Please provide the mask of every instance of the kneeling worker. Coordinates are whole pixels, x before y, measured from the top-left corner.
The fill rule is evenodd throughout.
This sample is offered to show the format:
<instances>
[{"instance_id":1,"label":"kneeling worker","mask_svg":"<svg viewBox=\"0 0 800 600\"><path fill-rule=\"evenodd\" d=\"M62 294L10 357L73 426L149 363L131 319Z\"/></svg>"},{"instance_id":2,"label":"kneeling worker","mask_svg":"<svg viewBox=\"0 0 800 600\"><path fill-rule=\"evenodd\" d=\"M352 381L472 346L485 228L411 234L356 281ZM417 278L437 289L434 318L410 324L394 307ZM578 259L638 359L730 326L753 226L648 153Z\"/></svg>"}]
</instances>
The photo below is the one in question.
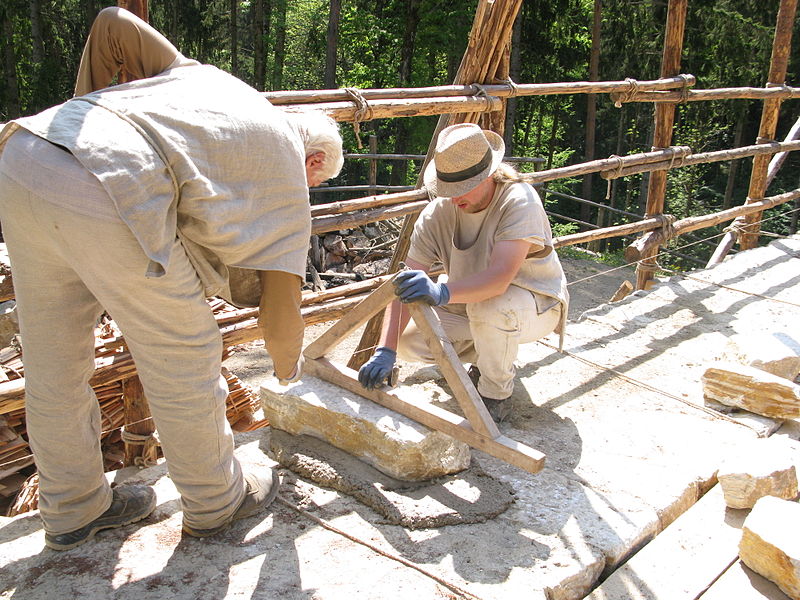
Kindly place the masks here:
<instances>
[{"instance_id":1,"label":"kneeling worker","mask_svg":"<svg viewBox=\"0 0 800 600\"><path fill-rule=\"evenodd\" d=\"M434 157L424 172L425 185L435 199L422 211L414 229L406 264L412 269L399 274L394 281L398 300L387 306L379 347L369 361L360 368L358 379L365 388L377 389L390 374L398 353L403 360L432 363L434 357L402 303L421 301L432 305L461 361L472 363L469 374L491 415L498 422L508 417L515 373L514 363L520 343L532 342L555 331L562 333L567 314L568 298L565 275L553 246L551 229L540 198L532 186L521 182L515 169L501 162L505 148L501 136L472 124L459 124L444 129L438 138ZM446 282L433 281L429 276L433 265L441 264L447 276Z\"/></svg>"}]
</instances>

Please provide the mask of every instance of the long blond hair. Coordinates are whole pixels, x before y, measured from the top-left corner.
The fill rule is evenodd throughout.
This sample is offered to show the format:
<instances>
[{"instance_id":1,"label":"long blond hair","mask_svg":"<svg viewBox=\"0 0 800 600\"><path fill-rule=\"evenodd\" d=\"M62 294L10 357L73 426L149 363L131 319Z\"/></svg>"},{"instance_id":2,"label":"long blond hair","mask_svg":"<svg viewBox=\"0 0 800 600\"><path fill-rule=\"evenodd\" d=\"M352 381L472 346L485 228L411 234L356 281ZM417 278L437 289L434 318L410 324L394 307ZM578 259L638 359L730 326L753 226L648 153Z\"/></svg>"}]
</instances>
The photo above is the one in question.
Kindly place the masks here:
<instances>
[{"instance_id":1,"label":"long blond hair","mask_svg":"<svg viewBox=\"0 0 800 600\"><path fill-rule=\"evenodd\" d=\"M523 180L518 171L511 164L503 162L499 164L497 168L492 175L492 177L496 183L504 183L521 182Z\"/></svg>"}]
</instances>

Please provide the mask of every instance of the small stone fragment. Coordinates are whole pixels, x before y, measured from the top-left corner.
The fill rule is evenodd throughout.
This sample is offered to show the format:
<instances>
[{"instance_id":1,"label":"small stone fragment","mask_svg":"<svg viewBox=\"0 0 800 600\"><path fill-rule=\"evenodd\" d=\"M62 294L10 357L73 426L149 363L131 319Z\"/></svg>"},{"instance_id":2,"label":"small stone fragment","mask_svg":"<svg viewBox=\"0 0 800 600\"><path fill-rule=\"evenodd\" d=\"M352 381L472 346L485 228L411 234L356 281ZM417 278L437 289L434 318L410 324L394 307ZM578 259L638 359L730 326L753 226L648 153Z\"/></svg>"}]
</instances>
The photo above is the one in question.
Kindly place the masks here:
<instances>
[{"instance_id":1,"label":"small stone fragment","mask_svg":"<svg viewBox=\"0 0 800 600\"><path fill-rule=\"evenodd\" d=\"M704 397L708 399L747 410L767 417L783 419L800 417L800 386L789 380L756 368L730 363L718 363L707 369L702 377Z\"/></svg>"},{"instance_id":2,"label":"small stone fragment","mask_svg":"<svg viewBox=\"0 0 800 600\"><path fill-rule=\"evenodd\" d=\"M741 456L733 457L726 460L720 468L717 475L727 506L738 509L752 508L759 499L765 496L770 496L792 500L798 496L798 483L795 466L789 452L768 440L759 439L747 447Z\"/></svg>"},{"instance_id":3,"label":"small stone fragment","mask_svg":"<svg viewBox=\"0 0 800 600\"><path fill-rule=\"evenodd\" d=\"M800 523L800 503L767 496L760 499L746 519L742 529L742 537L739 547L739 557L748 567L774 583L793 600L800 600L800 536L798 536L798 523Z\"/></svg>"},{"instance_id":4,"label":"small stone fragment","mask_svg":"<svg viewBox=\"0 0 800 600\"><path fill-rule=\"evenodd\" d=\"M410 419L313 376L304 376L302 382L286 387L279 386L277 382L267 381L260 389L265 416L273 427L297 435L308 435L322 440L355 456L391 477L406 481L422 481L458 472L470 467L471 453L469 446L443 433L428 428Z\"/></svg>"}]
</instances>

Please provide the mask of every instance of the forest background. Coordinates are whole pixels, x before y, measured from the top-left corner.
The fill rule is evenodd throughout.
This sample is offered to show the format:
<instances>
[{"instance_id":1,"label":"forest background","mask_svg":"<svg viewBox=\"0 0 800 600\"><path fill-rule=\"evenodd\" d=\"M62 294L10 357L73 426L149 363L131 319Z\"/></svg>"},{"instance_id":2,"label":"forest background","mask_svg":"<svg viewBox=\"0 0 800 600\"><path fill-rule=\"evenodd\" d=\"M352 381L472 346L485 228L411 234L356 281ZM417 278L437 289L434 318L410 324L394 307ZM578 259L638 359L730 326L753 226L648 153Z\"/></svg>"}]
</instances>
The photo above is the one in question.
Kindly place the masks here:
<instances>
[{"instance_id":1,"label":"forest background","mask_svg":"<svg viewBox=\"0 0 800 600\"><path fill-rule=\"evenodd\" d=\"M477 0L149 0L150 21L187 56L232 72L259 90L410 87L451 84L467 43ZM524 0L514 30L510 75L517 84L589 80L592 48L599 52L597 79L604 81L659 78L667 0ZM117 3L94 0L1 0L2 29L0 122L36 112L70 98L84 41L97 11ZM589 97L577 94L510 99L506 124L507 155L542 158L537 168L563 166L588 159L648 151L652 144L653 104L632 103L616 108L607 96ZM762 86L766 83L779 0L689 0L681 72L696 75L698 88ZM553 181L543 190L548 210L562 216L553 218L555 233L568 233L581 221L611 225L635 220L643 213L647 187L647 174L626 177L610 184L598 177ZM673 144L690 146L696 153L755 143L761 114L761 101L750 100L681 103L677 108ZM744 203L752 160L745 159L670 170L665 211L680 218L710 212ZM437 117L374 120L361 125L362 136L377 135L379 153L425 154ZM681 268L704 264L717 241L685 245L719 233L722 226L680 238L681 251L671 255L669 266ZM415 184L420 162L380 161L377 182L398 186ZM782 236L796 231L799 203L790 203L766 213L763 230ZM797 188L799 156L791 155L768 191L768 196ZM368 160L349 160L333 185L366 184ZM782 139L800 114L797 99L783 102L776 139ZM794 86L800 45L796 26L786 83ZM596 101L595 143L587 147L587 106ZM587 198L629 213L602 211L573 201L570 196ZM358 196L333 192L313 195L315 204ZM343 126L347 151L358 152L352 128ZM618 255L623 240L600 247L607 257Z\"/></svg>"}]
</instances>

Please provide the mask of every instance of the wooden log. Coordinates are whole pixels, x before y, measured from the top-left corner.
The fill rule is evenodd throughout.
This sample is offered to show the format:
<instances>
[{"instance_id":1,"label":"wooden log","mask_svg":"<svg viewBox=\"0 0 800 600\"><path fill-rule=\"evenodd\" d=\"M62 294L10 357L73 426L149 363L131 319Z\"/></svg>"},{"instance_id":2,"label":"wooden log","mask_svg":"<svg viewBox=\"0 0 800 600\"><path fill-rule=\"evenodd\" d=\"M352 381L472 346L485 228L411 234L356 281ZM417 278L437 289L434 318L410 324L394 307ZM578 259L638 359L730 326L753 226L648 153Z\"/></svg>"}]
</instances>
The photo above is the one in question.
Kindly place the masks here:
<instances>
[{"instance_id":1,"label":"wooden log","mask_svg":"<svg viewBox=\"0 0 800 600\"><path fill-rule=\"evenodd\" d=\"M624 93L630 91L632 86L641 92L662 91L695 85L694 75L680 75L682 76L640 81L633 80L600 82L590 81L561 82L538 84L528 84L518 83L515 87L505 84L487 84L478 86L474 84L452 85L409 88L361 89L357 91L368 101L380 99L392 99L431 98L475 95L483 90L486 94L497 97L522 96L538 96L568 94L583 94ZM326 90L272 91L262 93L275 106L290 104L348 101L350 95L343 89Z\"/></svg>"},{"instance_id":2,"label":"wooden log","mask_svg":"<svg viewBox=\"0 0 800 600\"><path fill-rule=\"evenodd\" d=\"M662 77L678 75L683 44L685 22L688 0L669 0L661 72ZM670 146L674 121L674 104L656 104L653 146L659 148ZM645 212L647 216L662 215L666 190L667 171L656 171L650 174L646 208ZM657 251L657 246L651 255L644 256L637 266L635 289L644 289L648 280L653 277L654 258Z\"/></svg>"},{"instance_id":3,"label":"wooden log","mask_svg":"<svg viewBox=\"0 0 800 600\"><path fill-rule=\"evenodd\" d=\"M626 260L632 262L641 260L646 255L669 239L696 230L712 226L723 222L732 220L739 216L752 214L800 198L800 188L795 190L758 201L707 215L702 215L679 220L674 223L669 234L665 234L663 229L656 230L644 235L626 248L625 253Z\"/></svg>"},{"instance_id":4,"label":"wooden log","mask_svg":"<svg viewBox=\"0 0 800 600\"><path fill-rule=\"evenodd\" d=\"M779 8L774 38L767 86L782 86L786 79L797 0L782 0ZM764 156L757 156L753 162L750 183L747 197L749 202L756 202L764 198L766 192L767 172L769 159ZM772 98L764 101L758 137L758 141L774 140L782 98ZM753 248L757 245L759 224L762 215L758 212L746 216L743 221L748 228L737 237L742 250Z\"/></svg>"},{"instance_id":5,"label":"wooden log","mask_svg":"<svg viewBox=\"0 0 800 600\"><path fill-rule=\"evenodd\" d=\"M611 98L616 102L624 103L631 102L660 102L677 103L699 101L712 101L746 99L762 100L767 99L788 99L800 97L800 88L786 86L761 88L749 87L707 89L695 89L683 91L653 91L637 93L630 95L619 93L612 93Z\"/></svg>"},{"instance_id":6,"label":"wooden log","mask_svg":"<svg viewBox=\"0 0 800 600\"><path fill-rule=\"evenodd\" d=\"M701 153L689 154L682 157L667 157L660 161L638 162L630 157L623 157L620 168L601 170L601 178L612 179L648 171L662 170L737 159L760 155L770 155L782 152L800 150L800 141L786 141L782 142L772 142L757 144L735 148Z\"/></svg>"},{"instance_id":7,"label":"wooden log","mask_svg":"<svg viewBox=\"0 0 800 600\"><path fill-rule=\"evenodd\" d=\"M494 438L500 435L499 431L476 389L461 365L460 360L441 324L430 306L419 303L408 304L410 314L427 344L436 362L446 379L460 407L473 429L479 434Z\"/></svg>"},{"instance_id":8,"label":"wooden log","mask_svg":"<svg viewBox=\"0 0 800 600\"><path fill-rule=\"evenodd\" d=\"M352 211L376 208L409 202L424 200L428 200L428 192L424 189L417 189L410 191L392 194L374 195L343 201L311 206L311 212L312 218L343 213Z\"/></svg>"},{"instance_id":9,"label":"wooden log","mask_svg":"<svg viewBox=\"0 0 800 600\"><path fill-rule=\"evenodd\" d=\"M410 214L418 214L428 203L427 199L386 207L380 207L355 213L348 213L312 218L312 233L317 234L344 229L349 229L370 223L404 216Z\"/></svg>"},{"instance_id":10,"label":"wooden log","mask_svg":"<svg viewBox=\"0 0 800 600\"><path fill-rule=\"evenodd\" d=\"M603 228L561 236L553 238L554 247L558 248L611 237L618 237L640 232L645 231L649 231L661 227L665 224L665 220L663 216L659 216L631 223Z\"/></svg>"},{"instance_id":11,"label":"wooden log","mask_svg":"<svg viewBox=\"0 0 800 600\"><path fill-rule=\"evenodd\" d=\"M500 98L489 96L471 97L464 96L451 98L433 98L407 99L399 102L394 100L376 100L369 103L369 109L366 116L358 118L361 122L375 119L388 118L426 116L448 114L458 110L468 109L478 113L497 111L502 110L502 102ZM310 110L321 111L337 121L355 121L358 109L353 103L345 102L330 102L311 105L285 105L277 107L288 113L300 113Z\"/></svg>"},{"instance_id":12,"label":"wooden log","mask_svg":"<svg viewBox=\"0 0 800 600\"><path fill-rule=\"evenodd\" d=\"M153 442L146 441L156 430L145 394L138 376L133 376L126 379L123 383L123 399L125 410L125 432L129 437L122 436L125 443L124 466L132 466L142 464L152 464L157 458L157 445ZM135 442L133 438L139 438Z\"/></svg>"}]
</instances>

